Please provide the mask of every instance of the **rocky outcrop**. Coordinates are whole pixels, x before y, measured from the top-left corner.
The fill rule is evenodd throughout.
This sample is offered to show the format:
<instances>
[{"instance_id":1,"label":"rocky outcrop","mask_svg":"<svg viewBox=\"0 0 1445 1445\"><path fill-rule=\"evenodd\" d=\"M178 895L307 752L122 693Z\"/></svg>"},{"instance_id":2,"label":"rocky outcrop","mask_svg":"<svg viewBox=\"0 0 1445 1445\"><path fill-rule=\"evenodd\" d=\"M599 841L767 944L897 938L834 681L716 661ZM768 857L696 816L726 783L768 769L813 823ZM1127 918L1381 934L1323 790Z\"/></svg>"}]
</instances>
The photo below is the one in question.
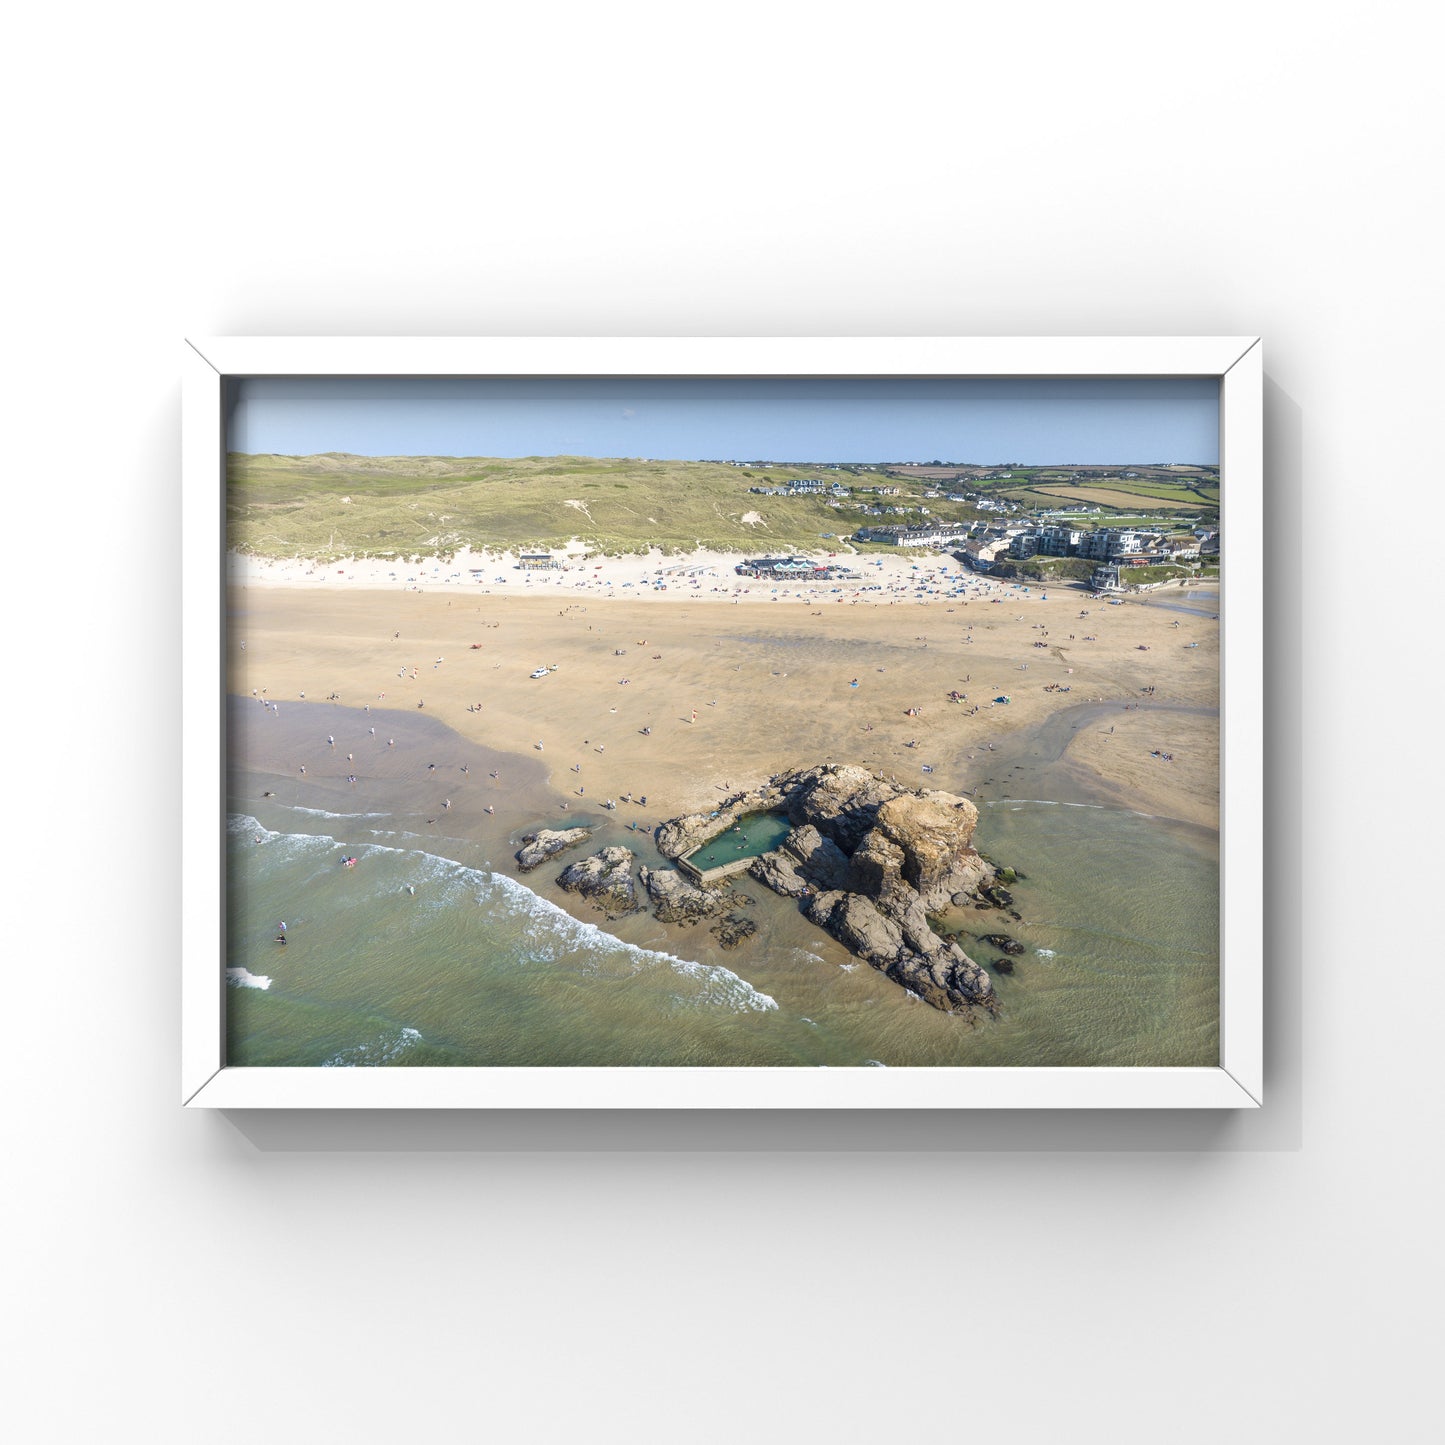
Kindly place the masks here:
<instances>
[{"instance_id":1,"label":"rocky outcrop","mask_svg":"<svg viewBox=\"0 0 1445 1445\"><path fill-rule=\"evenodd\" d=\"M990 977L955 941L938 935L929 917L949 906L1009 907L1013 897L996 882L997 870L972 847L978 812L969 799L938 790L910 790L864 767L827 765L772 779L793 829L779 848L761 856L749 867L754 877L782 895L805 898L804 914L854 953L935 1007L946 1010L997 1009Z\"/></svg>"},{"instance_id":2,"label":"rocky outcrop","mask_svg":"<svg viewBox=\"0 0 1445 1445\"><path fill-rule=\"evenodd\" d=\"M855 766L827 766L789 775L780 783L787 796L787 815L795 826L810 825L832 840L847 854L853 853L875 822L879 806L901 791L867 769Z\"/></svg>"},{"instance_id":3,"label":"rocky outcrop","mask_svg":"<svg viewBox=\"0 0 1445 1445\"><path fill-rule=\"evenodd\" d=\"M748 873L773 891L783 896L798 898L809 892L810 884L798 871L796 860L780 849L760 855L749 864Z\"/></svg>"},{"instance_id":4,"label":"rocky outcrop","mask_svg":"<svg viewBox=\"0 0 1445 1445\"><path fill-rule=\"evenodd\" d=\"M731 912L739 906L745 906L752 901L730 886L697 886L679 872L669 869L650 869L644 866L639 872L642 884L652 904L654 916L661 922L690 925Z\"/></svg>"},{"instance_id":5,"label":"rocky outcrop","mask_svg":"<svg viewBox=\"0 0 1445 1445\"><path fill-rule=\"evenodd\" d=\"M950 1012L975 1008L997 1011L990 976L953 942L903 926L885 914L872 900L855 893L837 891L815 895L805 907L805 915L844 944L848 949L934 1007Z\"/></svg>"},{"instance_id":6,"label":"rocky outcrop","mask_svg":"<svg viewBox=\"0 0 1445 1445\"><path fill-rule=\"evenodd\" d=\"M783 896L800 897L811 888L829 890L841 887L848 868L848 858L835 843L825 838L810 824L791 830L779 848L760 856L749 865L749 873Z\"/></svg>"},{"instance_id":7,"label":"rocky outcrop","mask_svg":"<svg viewBox=\"0 0 1445 1445\"><path fill-rule=\"evenodd\" d=\"M522 841L524 845L515 856L521 872L529 872L562 851L575 846L590 838L591 833L589 829L581 827L567 830L541 830L523 835Z\"/></svg>"},{"instance_id":8,"label":"rocky outcrop","mask_svg":"<svg viewBox=\"0 0 1445 1445\"><path fill-rule=\"evenodd\" d=\"M887 801L878 809L874 829L895 844L903 852L902 876L927 903L939 904L956 890L980 884L990 872L971 845L979 814L970 800L936 790L913 794L902 794Z\"/></svg>"},{"instance_id":9,"label":"rocky outcrop","mask_svg":"<svg viewBox=\"0 0 1445 1445\"><path fill-rule=\"evenodd\" d=\"M610 920L638 911L640 905L637 887L632 874L634 855L625 847L610 847L571 864L559 876L556 883L565 890L576 893L587 899Z\"/></svg>"}]
</instances>

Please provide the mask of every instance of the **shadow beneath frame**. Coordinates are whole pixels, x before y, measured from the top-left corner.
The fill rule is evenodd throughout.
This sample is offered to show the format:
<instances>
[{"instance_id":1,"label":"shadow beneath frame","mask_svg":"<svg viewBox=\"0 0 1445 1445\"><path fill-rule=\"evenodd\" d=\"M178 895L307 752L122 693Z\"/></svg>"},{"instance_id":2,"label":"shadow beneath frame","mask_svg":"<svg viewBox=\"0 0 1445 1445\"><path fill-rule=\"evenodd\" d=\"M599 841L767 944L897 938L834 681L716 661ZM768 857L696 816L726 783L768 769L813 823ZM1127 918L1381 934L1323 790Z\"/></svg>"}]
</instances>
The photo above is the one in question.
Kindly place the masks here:
<instances>
[{"instance_id":1,"label":"shadow beneath frame","mask_svg":"<svg viewBox=\"0 0 1445 1445\"><path fill-rule=\"evenodd\" d=\"M436 1110L224 1110L226 1121L263 1152L764 1153L1172 1152L1289 1148L1289 1144L1256 1138L1261 1111L1086 1110L895 1111L891 1110Z\"/></svg>"},{"instance_id":2,"label":"shadow beneath frame","mask_svg":"<svg viewBox=\"0 0 1445 1445\"><path fill-rule=\"evenodd\" d=\"M914 1110L229 1110L220 1112L228 1126L262 1152L690 1153L998 1153L1291 1151L1302 1144L1302 919L1303 875L1302 804L1304 555L1303 540L1302 411L1267 374L1265 388L1265 798L1265 1107L1258 1110Z\"/></svg>"}]
</instances>

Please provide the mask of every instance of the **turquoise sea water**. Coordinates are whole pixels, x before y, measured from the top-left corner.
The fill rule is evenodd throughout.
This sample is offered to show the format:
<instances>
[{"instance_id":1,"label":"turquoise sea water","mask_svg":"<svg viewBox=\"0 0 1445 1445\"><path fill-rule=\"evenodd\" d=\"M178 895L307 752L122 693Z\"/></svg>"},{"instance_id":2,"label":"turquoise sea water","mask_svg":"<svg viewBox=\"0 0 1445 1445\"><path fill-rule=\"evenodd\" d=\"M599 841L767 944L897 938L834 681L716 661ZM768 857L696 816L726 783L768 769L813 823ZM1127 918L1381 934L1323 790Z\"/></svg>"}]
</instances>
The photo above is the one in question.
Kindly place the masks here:
<instances>
[{"instance_id":1,"label":"turquoise sea water","mask_svg":"<svg viewBox=\"0 0 1445 1445\"><path fill-rule=\"evenodd\" d=\"M726 952L704 929L663 926L644 912L603 928L553 880L572 854L520 881L509 861L523 824L486 817L497 831L453 830L410 810L408 768L426 775L425 756L456 763L466 745L435 725L387 720L399 746L379 740L364 794L339 779L319 779L304 792L265 770L232 769L229 832L227 1047L231 1065L965 1065L1214 1064L1218 1053L1218 867L1214 835L1119 808L999 798L982 802L977 844L990 856L1028 875L1013 889L1022 923L997 912L967 912L943 921L985 967L998 956L975 936L1003 930L1025 946L1011 977L995 971L1001 1017L973 1022L939 1013L849 955L784 901L744 876L758 935ZM648 837L603 813L588 849L621 842L652 867L662 863ZM366 735L356 716L334 708L325 726ZM476 755L468 779L479 787L491 760Z\"/></svg>"}]
</instances>

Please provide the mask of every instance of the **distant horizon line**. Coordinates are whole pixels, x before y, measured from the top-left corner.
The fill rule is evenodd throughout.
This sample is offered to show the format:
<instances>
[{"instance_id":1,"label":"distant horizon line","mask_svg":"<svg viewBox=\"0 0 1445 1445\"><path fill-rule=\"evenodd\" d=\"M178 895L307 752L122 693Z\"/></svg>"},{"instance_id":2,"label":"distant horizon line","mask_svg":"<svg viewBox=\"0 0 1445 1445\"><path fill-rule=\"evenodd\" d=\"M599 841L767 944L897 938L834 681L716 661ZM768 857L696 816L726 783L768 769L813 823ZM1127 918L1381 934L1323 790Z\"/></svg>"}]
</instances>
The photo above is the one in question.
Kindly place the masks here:
<instances>
[{"instance_id":1,"label":"distant horizon line","mask_svg":"<svg viewBox=\"0 0 1445 1445\"><path fill-rule=\"evenodd\" d=\"M637 462L694 462L708 464L771 466L827 466L1012 467L1027 468L1072 466L1089 467L1126 465L1147 467L1180 466L1218 468L1219 462L1179 461L1071 461L1057 460L1038 462L1008 461L927 461L815 459L808 460L769 458L607 456L587 453L533 453L509 455L498 453L432 453L329 451L313 452L250 452L227 450L227 457L260 457L273 456L299 460L314 457L415 460L545 460L567 458L602 461Z\"/></svg>"}]
</instances>

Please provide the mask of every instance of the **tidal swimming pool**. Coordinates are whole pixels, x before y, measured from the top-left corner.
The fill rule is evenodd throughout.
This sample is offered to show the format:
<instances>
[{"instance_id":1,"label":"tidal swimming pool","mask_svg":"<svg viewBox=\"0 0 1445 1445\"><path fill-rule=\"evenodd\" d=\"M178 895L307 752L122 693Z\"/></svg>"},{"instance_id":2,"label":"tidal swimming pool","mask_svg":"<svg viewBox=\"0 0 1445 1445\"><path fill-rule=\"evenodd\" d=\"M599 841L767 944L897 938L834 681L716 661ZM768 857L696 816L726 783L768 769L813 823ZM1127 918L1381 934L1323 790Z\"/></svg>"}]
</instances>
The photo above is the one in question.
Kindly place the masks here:
<instances>
[{"instance_id":1,"label":"tidal swimming pool","mask_svg":"<svg viewBox=\"0 0 1445 1445\"><path fill-rule=\"evenodd\" d=\"M740 860L755 857L778 847L792 828L785 815L773 812L760 812L744 816L734 825L688 856L687 861L703 872Z\"/></svg>"}]
</instances>

